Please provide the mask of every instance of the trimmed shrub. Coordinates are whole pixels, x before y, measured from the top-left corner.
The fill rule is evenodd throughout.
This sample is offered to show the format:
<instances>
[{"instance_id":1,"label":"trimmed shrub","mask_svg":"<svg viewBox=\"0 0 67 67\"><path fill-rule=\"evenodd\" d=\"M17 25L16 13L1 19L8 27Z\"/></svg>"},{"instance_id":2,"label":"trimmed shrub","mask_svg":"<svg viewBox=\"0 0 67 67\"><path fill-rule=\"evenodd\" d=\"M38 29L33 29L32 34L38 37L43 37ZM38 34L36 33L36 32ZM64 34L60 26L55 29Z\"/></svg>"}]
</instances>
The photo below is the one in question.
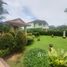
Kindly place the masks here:
<instances>
[{"instance_id":1,"label":"trimmed shrub","mask_svg":"<svg viewBox=\"0 0 67 67\"><path fill-rule=\"evenodd\" d=\"M25 55L24 60L24 67L49 67L48 56L45 50L39 49L40 48L36 48L31 50Z\"/></svg>"},{"instance_id":2,"label":"trimmed shrub","mask_svg":"<svg viewBox=\"0 0 67 67\"><path fill-rule=\"evenodd\" d=\"M14 37L9 33L5 33L0 39L0 49L8 49L9 47L10 51L14 46Z\"/></svg>"},{"instance_id":3,"label":"trimmed shrub","mask_svg":"<svg viewBox=\"0 0 67 67\"><path fill-rule=\"evenodd\" d=\"M3 57L9 54L9 52L10 54L13 49L15 45L14 37L9 33L6 33L2 35L0 39L0 57Z\"/></svg>"},{"instance_id":4,"label":"trimmed shrub","mask_svg":"<svg viewBox=\"0 0 67 67\"><path fill-rule=\"evenodd\" d=\"M40 36L39 32L33 32L33 36L34 34L37 38L38 37Z\"/></svg>"},{"instance_id":5,"label":"trimmed shrub","mask_svg":"<svg viewBox=\"0 0 67 67\"><path fill-rule=\"evenodd\" d=\"M9 54L14 53L16 50L18 52L23 51L24 48L27 43L27 38L25 34L26 33L21 32L23 31L18 31L16 34L12 32L10 33L4 33L0 38L0 56L4 56L3 57L8 55Z\"/></svg>"},{"instance_id":6,"label":"trimmed shrub","mask_svg":"<svg viewBox=\"0 0 67 67\"><path fill-rule=\"evenodd\" d=\"M27 38L24 32L20 31L18 31L15 38L16 42L15 50L16 48L16 50L20 50L24 49L24 48L27 43Z\"/></svg>"},{"instance_id":7,"label":"trimmed shrub","mask_svg":"<svg viewBox=\"0 0 67 67\"><path fill-rule=\"evenodd\" d=\"M37 41L40 41L40 38L38 36Z\"/></svg>"},{"instance_id":8,"label":"trimmed shrub","mask_svg":"<svg viewBox=\"0 0 67 67\"><path fill-rule=\"evenodd\" d=\"M35 35L36 37L39 33L39 35L46 35L51 36L53 34L55 36L63 36L63 31L61 30L56 29L58 30L50 30L50 29L47 31L40 29L28 29L28 33L31 33ZM66 37L67 35L67 30L66 32Z\"/></svg>"},{"instance_id":9,"label":"trimmed shrub","mask_svg":"<svg viewBox=\"0 0 67 67\"><path fill-rule=\"evenodd\" d=\"M31 45L34 41L33 37L31 36L27 36L27 45Z\"/></svg>"},{"instance_id":10,"label":"trimmed shrub","mask_svg":"<svg viewBox=\"0 0 67 67\"><path fill-rule=\"evenodd\" d=\"M61 37L64 39L66 39L66 35L65 37Z\"/></svg>"},{"instance_id":11,"label":"trimmed shrub","mask_svg":"<svg viewBox=\"0 0 67 67\"><path fill-rule=\"evenodd\" d=\"M53 38L54 36L52 33L51 37Z\"/></svg>"}]
</instances>

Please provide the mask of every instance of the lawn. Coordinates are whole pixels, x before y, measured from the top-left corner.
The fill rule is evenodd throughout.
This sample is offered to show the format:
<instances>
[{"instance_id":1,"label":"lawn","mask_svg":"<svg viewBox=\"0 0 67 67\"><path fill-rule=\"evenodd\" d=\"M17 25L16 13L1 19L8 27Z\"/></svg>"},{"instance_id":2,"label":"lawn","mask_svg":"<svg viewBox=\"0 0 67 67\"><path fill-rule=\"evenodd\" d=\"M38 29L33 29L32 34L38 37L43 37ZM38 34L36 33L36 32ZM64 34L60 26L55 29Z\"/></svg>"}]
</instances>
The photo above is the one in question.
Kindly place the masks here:
<instances>
[{"instance_id":1,"label":"lawn","mask_svg":"<svg viewBox=\"0 0 67 67\"><path fill-rule=\"evenodd\" d=\"M51 36L40 36L40 42L39 40L38 42L36 37L34 43L26 47L25 51L24 52L20 59L22 62L23 60L23 54L24 56L26 52L31 49L36 48L40 48L48 50L46 49L48 49L48 45L51 44L53 44L56 49L63 49L67 51L67 39L63 39L62 37L56 37L52 38ZM22 64L23 63L11 61L7 61L8 63L8 65L9 63L11 67L23 67Z\"/></svg>"},{"instance_id":2,"label":"lawn","mask_svg":"<svg viewBox=\"0 0 67 67\"><path fill-rule=\"evenodd\" d=\"M60 49L62 49L67 50L67 39L63 39L62 37L57 37L57 36L53 38L50 36L40 36L40 41L37 41L37 39L35 39L35 42L31 45L25 48L28 49L37 48L48 49L48 45L51 44L53 44L55 48Z\"/></svg>"}]
</instances>

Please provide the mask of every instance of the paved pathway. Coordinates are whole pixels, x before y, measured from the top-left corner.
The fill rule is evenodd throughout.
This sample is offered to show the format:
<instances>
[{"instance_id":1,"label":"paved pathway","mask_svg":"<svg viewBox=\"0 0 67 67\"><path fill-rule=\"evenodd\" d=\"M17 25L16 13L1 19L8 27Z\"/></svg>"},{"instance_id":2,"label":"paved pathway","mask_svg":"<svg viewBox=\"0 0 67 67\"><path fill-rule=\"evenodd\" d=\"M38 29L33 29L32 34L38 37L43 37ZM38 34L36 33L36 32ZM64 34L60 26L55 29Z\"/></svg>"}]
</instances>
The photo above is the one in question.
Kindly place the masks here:
<instances>
[{"instance_id":1,"label":"paved pathway","mask_svg":"<svg viewBox=\"0 0 67 67\"><path fill-rule=\"evenodd\" d=\"M9 66L1 57L0 60L0 67L9 67Z\"/></svg>"}]
</instances>

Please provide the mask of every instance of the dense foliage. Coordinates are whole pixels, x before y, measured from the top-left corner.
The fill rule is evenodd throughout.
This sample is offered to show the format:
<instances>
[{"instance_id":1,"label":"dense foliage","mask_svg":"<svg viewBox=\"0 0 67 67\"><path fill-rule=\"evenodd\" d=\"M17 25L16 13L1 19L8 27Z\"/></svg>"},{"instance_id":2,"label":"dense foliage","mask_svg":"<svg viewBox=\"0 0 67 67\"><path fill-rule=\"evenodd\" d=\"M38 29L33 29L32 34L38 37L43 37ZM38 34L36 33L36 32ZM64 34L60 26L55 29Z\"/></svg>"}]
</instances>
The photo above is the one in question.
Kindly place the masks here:
<instances>
[{"instance_id":1,"label":"dense foliage","mask_svg":"<svg viewBox=\"0 0 67 67\"><path fill-rule=\"evenodd\" d=\"M16 42L16 47L14 47L18 50L21 50L25 48L23 47L27 44L27 40L26 35L24 32L20 31L19 30L16 34L15 38Z\"/></svg>"},{"instance_id":2,"label":"dense foliage","mask_svg":"<svg viewBox=\"0 0 67 67\"><path fill-rule=\"evenodd\" d=\"M27 45L31 45L34 41L34 40L33 36L27 36Z\"/></svg>"},{"instance_id":3,"label":"dense foliage","mask_svg":"<svg viewBox=\"0 0 67 67\"><path fill-rule=\"evenodd\" d=\"M50 29L47 31L46 31L42 29L36 29L38 28L34 29L28 29L28 32L32 32L31 33L36 36L42 35L46 35L53 36L51 35L58 36L63 36L63 31L65 30L55 29ZM66 31L66 37L67 35L67 29Z\"/></svg>"},{"instance_id":4,"label":"dense foliage","mask_svg":"<svg viewBox=\"0 0 67 67\"><path fill-rule=\"evenodd\" d=\"M11 49L13 47L14 43L14 38L11 34L7 33L3 34L3 35L0 39L0 49L9 49L7 48Z\"/></svg>"},{"instance_id":5,"label":"dense foliage","mask_svg":"<svg viewBox=\"0 0 67 67\"><path fill-rule=\"evenodd\" d=\"M48 56L46 51L38 48L36 48L31 50L25 55L24 60L24 67L49 67Z\"/></svg>"},{"instance_id":6,"label":"dense foliage","mask_svg":"<svg viewBox=\"0 0 67 67\"><path fill-rule=\"evenodd\" d=\"M0 23L0 31L3 32L9 32L11 27L10 25L2 23Z\"/></svg>"},{"instance_id":7,"label":"dense foliage","mask_svg":"<svg viewBox=\"0 0 67 67\"><path fill-rule=\"evenodd\" d=\"M48 52L49 56L50 64L51 67L67 67L67 52L66 52L63 50L55 50L53 47L52 50Z\"/></svg>"},{"instance_id":8,"label":"dense foliage","mask_svg":"<svg viewBox=\"0 0 67 67\"><path fill-rule=\"evenodd\" d=\"M14 37L10 34L8 33L3 34L0 38L0 56L4 56L5 55L10 53L13 49L15 45ZM4 53L5 53L6 54L4 54ZM3 55L2 55L2 54L3 54Z\"/></svg>"},{"instance_id":9,"label":"dense foliage","mask_svg":"<svg viewBox=\"0 0 67 67\"><path fill-rule=\"evenodd\" d=\"M27 39L25 33L24 33L21 31L18 32L14 34L12 33L4 33L0 38L0 57L3 57L7 55L15 52L15 51L20 52L18 51L23 51L24 48L27 43Z\"/></svg>"}]
</instances>

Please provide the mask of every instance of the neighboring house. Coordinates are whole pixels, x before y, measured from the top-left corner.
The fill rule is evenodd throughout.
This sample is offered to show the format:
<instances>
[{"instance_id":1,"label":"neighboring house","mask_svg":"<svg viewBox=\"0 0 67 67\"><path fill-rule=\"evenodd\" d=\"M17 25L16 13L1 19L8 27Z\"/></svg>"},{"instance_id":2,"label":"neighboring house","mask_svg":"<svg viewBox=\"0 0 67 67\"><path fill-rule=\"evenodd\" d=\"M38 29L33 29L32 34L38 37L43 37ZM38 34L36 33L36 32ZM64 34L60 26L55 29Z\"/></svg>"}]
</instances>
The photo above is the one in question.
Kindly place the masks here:
<instances>
[{"instance_id":1,"label":"neighboring house","mask_svg":"<svg viewBox=\"0 0 67 67\"><path fill-rule=\"evenodd\" d=\"M27 23L31 26L27 26L27 29L34 28L40 28L45 29L49 29L48 23L46 21L42 20L34 20L34 21Z\"/></svg>"}]
</instances>

